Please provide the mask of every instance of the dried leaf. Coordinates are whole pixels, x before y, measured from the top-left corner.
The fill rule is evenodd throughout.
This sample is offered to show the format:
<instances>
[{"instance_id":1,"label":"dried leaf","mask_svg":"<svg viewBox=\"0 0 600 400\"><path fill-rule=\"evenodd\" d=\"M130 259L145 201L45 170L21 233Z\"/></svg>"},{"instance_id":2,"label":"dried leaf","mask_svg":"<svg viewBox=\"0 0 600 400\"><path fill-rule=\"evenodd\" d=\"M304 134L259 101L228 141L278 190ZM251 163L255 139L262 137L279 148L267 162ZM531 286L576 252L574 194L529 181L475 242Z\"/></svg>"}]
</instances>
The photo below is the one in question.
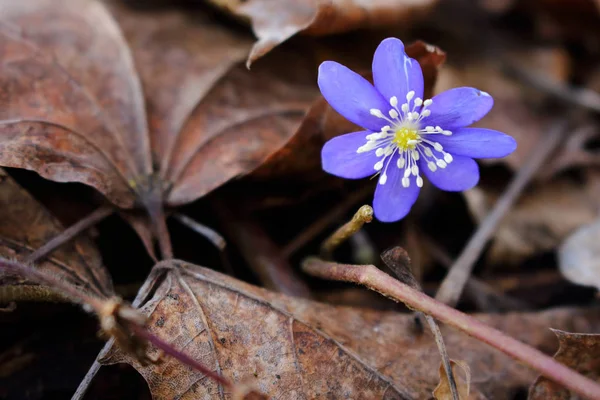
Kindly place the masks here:
<instances>
[{"instance_id":1,"label":"dried leaf","mask_svg":"<svg viewBox=\"0 0 600 400\"><path fill-rule=\"evenodd\" d=\"M0 241L0 255L5 258L16 259L22 259L35 250L62 232L63 228L55 218L27 192L16 183L13 179L0 169ZM93 295L104 298L113 294L113 288L108 272L102 264L99 252L90 240L82 234L73 241L62 246L53 252L51 256L38 263L36 267L55 276L58 276ZM0 281L0 293L6 293L10 287L25 285L30 286L35 284L15 277L1 276Z\"/></svg>"},{"instance_id":2,"label":"dried leaf","mask_svg":"<svg viewBox=\"0 0 600 400\"><path fill-rule=\"evenodd\" d=\"M596 219L593 223L583 226L566 238L559 248L558 256L559 267L560 271L565 278L574 283L584 286L591 286L600 290L600 220Z\"/></svg>"},{"instance_id":3,"label":"dried leaf","mask_svg":"<svg viewBox=\"0 0 600 400\"><path fill-rule=\"evenodd\" d=\"M596 218L598 210L596 193L593 188L598 178L590 174L582 184L567 178L561 178L535 185L530 188L507 214L502 221L496 233L489 255L489 260L494 263L501 263L505 262L516 263L534 254L555 249L567 236L583 225L588 223ZM499 195L493 189L482 186L465 192L465 196L470 209L477 221L481 221L489 211Z\"/></svg>"},{"instance_id":4,"label":"dried leaf","mask_svg":"<svg viewBox=\"0 0 600 400\"><path fill-rule=\"evenodd\" d=\"M233 178L251 171L286 142L295 131L316 93L314 65L297 54L275 54L270 63L248 72L240 63L251 44L248 40L200 16L188 16L176 11L139 14L111 2L110 9L120 23L120 27L102 2L90 0L33 0L25 2L2 0L0 4L0 101L0 164L34 170L50 180L81 182L95 187L117 205L126 208L161 205L175 206L193 201Z\"/></svg>"},{"instance_id":5,"label":"dried leaf","mask_svg":"<svg viewBox=\"0 0 600 400\"><path fill-rule=\"evenodd\" d=\"M600 381L600 335L595 334L572 333L554 329L552 330L558 338L560 347L554 356L556 360L577 371L587 377L596 381ZM528 400L576 400L581 398L570 392L558 384L544 377L540 376L530 389Z\"/></svg>"},{"instance_id":6,"label":"dried leaf","mask_svg":"<svg viewBox=\"0 0 600 400\"><path fill-rule=\"evenodd\" d=\"M248 58L248 66L286 40L299 33L318 36L344 32L360 28L394 26L410 27L425 17L430 9L436 4L437 0L396 1L378 0L365 1L357 0L290 0L280 1L256 0L208 0L213 4L240 18L250 21L254 32L258 39Z\"/></svg>"},{"instance_id":7,"label":"dried leaf","mask_svg":"<svg viewBox=\"0 0 600 400\"><path fill-rule=\"evenodd\" d=\"M450 360L457 387L460 400L475 399L475 396L470 396L471 372L468 364L459 360ZM439 368L439 369L440 382L433 392L433 395L436 400L453 400L448 378L442 363Z\"/></svg>"},{"instance_id":8,"label":"dried leaf","mask_svg":"<svg viewBox=\"0 0 600 400\"><path fill-rule=\"evenodd\" d=\"M322 146L327 140L345 133L356 131L361 129L347 120L331 108L324 98L320 97L312 105L297 132L285 146L271 156L263 165L253 172L252 176L261 179L272 179L283 178L287 181L291 179L306 181L323 178L320 155ZM406 53L418 61L423 71L425 82L425 98L431 97L432 91L437 79L438 68L445 62L446 54L439 48L421 41L417 41L406 46ZM370 60L375 48L370 48L368 52ZM370 79L370 74L364 74Z\"/></svg>"},{"instance_id":9,"label":"dried leaf","mask_svg":"<svg viewBox=\"0 0 600 400\"><path fill-rule=\"evenodd\" d=\"M316 398L320 397L375 398L429 398L438 381L439 354L431 335L415 333L413 316L406 314L332 306L274 293L252 286L216 272L179 261L158 263L155 271L165 270L163 279L156 278L156 286L139 296L147 298L140 309L149 316L149 329L199 361L236 382L252 383L269 398ZM507 357L452 329L442 328L450 353L458 355L473 368L474 396L482 392L494 399L509 399L517 388L526 386L533 380L534 373L511 361ZM102 358L103 364L128 363L134 366L148 382L155 399L188 398L221 398L223 389L210 380L169 358L165 358L161 364L144 367L115 348ZM548 348L553 340L545 326L577 326L581 329L596 329L600 324L597 314L589 311L584 319L573 309L534 314L516 314L481 316L484 321L531 344Z\"/></svg>"}]
</instances>

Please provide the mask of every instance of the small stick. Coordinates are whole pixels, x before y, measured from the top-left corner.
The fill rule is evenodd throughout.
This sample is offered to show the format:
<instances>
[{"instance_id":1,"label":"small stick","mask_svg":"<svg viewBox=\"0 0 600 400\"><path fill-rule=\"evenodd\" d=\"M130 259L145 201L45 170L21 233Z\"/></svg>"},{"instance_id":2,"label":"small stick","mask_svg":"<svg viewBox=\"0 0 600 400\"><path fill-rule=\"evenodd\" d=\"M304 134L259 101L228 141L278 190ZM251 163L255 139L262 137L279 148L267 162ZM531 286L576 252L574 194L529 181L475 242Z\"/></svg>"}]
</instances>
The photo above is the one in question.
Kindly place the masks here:
<instances>
[{"instance_id":1,"label":"small stick","mask_svg":"<svg viewBox=\"0 0 600 400\"><path fill-rule=\"evenodd\" d=\"M226 242L224 238L217 232L211 228L198 222L190 217L180 213L174 213L172 216L181 223L185 226L197 233L203 236L211 242L215 247L221 251L225 250Z\"/></svg>"},{"instance_id":2,"label":"small stick","mask_svg":"<svg viewBox=\"0 0 600 400\"><path fill-rule=\"evenodd\" d=\"M411 266L411 261L406 250L400 247L395 247L385 251L381 256L382 260L394 273L400 281L409 286L415 290L422 292L421 286L414 276ZM443 336L436 321L429 315L418 312L420 315L424 316L429 327L433 335L440 354L452 396L452 400L460 400L459 392L456 383L450 360L444 341Z\"/></svg>"},{"instance_id":3,"label":"small stick","mask_svg":"<svg viewBox=\"0 0 600 400\"><path fill-rule=\"evenodd\" d=\"M352 193L345 198L332 210L318 219L301 232L281 250L283 256L288 258L327 228L343 217L354 205L362 200L368 195L372 194L372 189L370 185L365 185L360 189Z\"/></svg>"},{"instance_id":4,"label":"small stick","mask_svg":"<svg viewBox=\"0 0 600 400\"><path fill-rule=\"evenodd\" d=\"M371 206L367 205L363 205L354 215L351 220L343 225L327 238L322 243L320 252L322 257L325 259L330 259L334 250L342 243L362 228L365 223L370 223L373 218L373 210Z\"/></svg>"},{"instance_id":5,"label":"small stick","mask_svg":"<svg viewBox=\"0 0 600 400\"><path fill-rule=\"evenodd\" d=\"M508 212L524 189L544 163L561 142L567 131L565 123L557 123L533 150L527 160L497 202L492 210L484 219L459 256L443 281L436 295L436 299L451 306L455 306L460 298L466 283L471 274L473 268L483 249L496 230L504 215Z\"/></svg>"},{"instance_id":6,"label":"small stick","mask_svg":"<svg viewBox=\"0 0 600 400\"><path fill-rule=\"evenodd\" d=\"M536 349L509 336L496 329L489 326L470 316L448 306L428 296L393 278L372 265L347 265L324 261L317 258L309 258L303 262L302 269L308 274L324 279L357 283L396 301L404 303L409 307L429 315L441 322L451 326L499 350L512 358L525 365L583 397L593 400L600 400L600 385L592 380L583 376Z\"/></svg>"},{"instance_id":7,"label":"small stick","mask_svg":"<svg viewBox=\"0 0 600 400\"><path fill-rule=\"evenodd\" d=\"M59 293L44 286L34 285L28 285L4 285L0 286L0 304L4 304L16 302L55 302L60 303L65 302L69 302L70 300Z\"/></svg>"},{"instance_id":8,"label":"small stick","mask_svg":"<svg viewBox=\"0 0 600 400\"><path fill-rule=\"evenodd\" d=\"M59 247L68 242L81 233L109 216L114 212L114 208L110 206L102 206L87 216L68 228L39 248L27 256L24 261L25 263L32 264L46 257Z\"/></svg>"}]
</instances>

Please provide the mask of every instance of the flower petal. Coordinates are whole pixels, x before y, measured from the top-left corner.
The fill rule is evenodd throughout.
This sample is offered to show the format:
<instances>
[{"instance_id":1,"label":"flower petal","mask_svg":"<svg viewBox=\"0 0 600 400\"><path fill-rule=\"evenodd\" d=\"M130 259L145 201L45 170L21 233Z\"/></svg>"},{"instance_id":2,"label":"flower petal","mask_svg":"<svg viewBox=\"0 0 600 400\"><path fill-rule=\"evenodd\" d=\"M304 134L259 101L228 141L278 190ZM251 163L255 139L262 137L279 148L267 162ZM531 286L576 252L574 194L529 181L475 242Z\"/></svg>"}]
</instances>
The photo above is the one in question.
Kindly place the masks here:
<instances>
[{"instance_id":1,"label":"flower petal","mask_svg":"<svg viewBox=\"0 0 600 400\"><path fill-rule=\"evenodd\" d=\"M484 117L491 109L493 105L493 98L486 92L474 88L466 87L460 87L445 91L437 95L432 98L432 103L428 108L431 112L430 116L422 120L423 125L439 126L447 130L451 130L468 126Z\"/></svg>"},{"instance_id":2,"label":"flower petal","mask_svg":"<svg viewBox=\"0 0 600 400\"><path fill-rule=\"evenodd\" d=\"M403 171L396 167L397 155L391 161L387 171L387 182L383 185L378 183L375 193L373 205L375 217L382 222L394 222L400 220L406 216L417 199L420 189L416 184L416 180L414 176L410 176L410 184L408 188L402 186Z\"/></svg>"},{"instance_id":3,"label":"flower petal","mask_svg":"<svg viewBox=\"0 0 600 400\"><path fill-rule=\"evenodd\" d=\"M369 151L361 153L357 153L357 149L367 143L366 136L373 132L367 131L360 131L335 137L328 141L323 147L321 152L322 166L323 170L336 176L348 179L358 179L373 175L377 172L373 167L379 160L374 151Z\"/></svg>"},{"instance_id":4,"label":"flower petal","mask_svg":"<svg viewBox=\"0 0 600 400\"><path fill-rule=\"evenodd\" d=\"M457 155L453 157L453 161L444 168L438 168L433 172L427 167L427 163L422 157L419 161L419 168L434 185L440 189L447 191L462 191L470 189L478 183L479 179L479 169L477 164L472 158Z\"/></svg>"},{"instance_id":5,"label":"flower petal","mask_svg":"<svg viewBox=\"0 0 600 400\"><path fill-rule=\"evenodd\" d=\"M399 39L393 38L384 39L375 51L372 67L373 77L375 86L385 99L388 102L392 96L396 96L402 105L406 100L406 94L411 90L415 92L415 98L422 98L424 87L422 70L418 61L409 57L405 52L404 45Z\"/></svg>"},{"instance_id":6,"label":"flower petal","mask_svg":"<svg viewBox=\"0 0 600 400\"><path fill-rule=\"evenodd\" d=\"M454 155L458 155L476 158L500 158L508 155L515 151L517 144L514 138L501 132L494 130L482 128L462 128L453 132L451 136L436 135L431 137L432 141L439 142L443 147L445 151Z\"/></svg>"},{"instance_id":7,"label":"flower petal","mask_svg":"<svg viewBox=\"0 0 600 400\"><path fill-rule=\"evenodd\" d=\"M370 114L370 109L377 109L381 111L385 114L390 109L389 105L370 82L341 64L331 61L325 61L319 66L318 79L318 85L322 94L329 104L339 113L350 121L364 128L377 132L388 123L385 120L374 116Z\"/></svg>"}]
</instances>

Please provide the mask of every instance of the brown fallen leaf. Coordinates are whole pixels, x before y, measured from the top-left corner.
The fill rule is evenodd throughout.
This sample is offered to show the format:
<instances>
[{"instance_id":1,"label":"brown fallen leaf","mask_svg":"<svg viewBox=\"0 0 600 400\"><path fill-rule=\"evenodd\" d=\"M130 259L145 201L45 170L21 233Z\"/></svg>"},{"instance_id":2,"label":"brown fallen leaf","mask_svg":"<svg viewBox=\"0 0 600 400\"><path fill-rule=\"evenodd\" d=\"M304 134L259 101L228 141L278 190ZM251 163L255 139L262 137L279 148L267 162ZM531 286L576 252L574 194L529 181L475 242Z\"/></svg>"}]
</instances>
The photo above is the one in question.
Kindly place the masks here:
<instances>
[{"instance_id":1,"label":"brown fallen leaf","mask_svg":"<svg viewBox=\"0 0 600 400\"><path fill-rule=\"evenodd\" d=\"M470 396L471 371L469 365L459 360L450 360L452 367L452 371L454 375L456 382L460 400L474 399L478 397ZM452 396L447 375L442 363L439 368L440 382L433 392L433 395L436 400L452 400Z\"/></svg>"},{"instance_id":2,"label":"brown fallen leaf","mask_svg":"<svg viewBox=\"0 0 600 400\"><path fill-rule=\"evenodd\" d=\"M314 102L296 133L287 144L267 159L262 166L253 172L252 176L258 179L273 179L282 178L286 181L292 179L306 181L322 179L332 179L322 173L321 162L321 149L324 143L333 137L362 129L347 120L330 107L323 97L320 97ZM431 97L437 78L437 70L445 61L447 54L437 47L421 41L416 41L406 46L406 53L417 60L422 67L425 83L425 98ZM375 47L364 52L371 58ZM364 74L368 79L372 79L370 74ZM337 60L336 54L331 58Z\"/></svg>"},{"instance_id":3,"label":"brown fallen leaf","mask_svg":"<svg viewBox=\"0 0 600 400\"><path fill-rule=\"evenodd\" d=\"M349 0L288 0L280 1L258 0L209 0L209 2L241 19L249 21L258 40L254 45L247 61L248 66L280 44L298 33L318 36L344 32L362 28L379 28L393 26L407 28L422 20L438 1L436 0L420 0L400 1L374 0L369 1Z\"/></svg>"},{"instance_id":4,"label":"brown fallen leaf","mask_svg":"<svg viewBox=\"0 0 600 400\"><path fill-rule=\"evenodd\" d=\"M167 261L156 265L155 272L163 271L163 278L156 274L153 283L138 298L146 298L140 308L149 318L148 329L192 357L234 381L250 383L270 398L393 398L413 399L429 398L438 381L439 354L431 335L415 333L413 316L406 314L333 306L278 294L239 281L211 270L178 261ZM485 395L495 399L508 399L519 389L530 384L535 374L481 343L446 327L442 327L450 354L459 356L473 368L473 395ZM100 359L103 364L128 363L135 367L147 381L155 399L183 398L187 399L228 397L216 383L168 358L158 365L142 367L134 359L113 348ZM547 349L553 346L553 337L545 328L549 326L594 330L600 326L600 321L594 312L565 309L540 313L479 316L482 320L530 344Z\"/></svg>"},{"instance_id":5,"label":"brown fallen leaf","mask_svg":"<svg viewBox=\"0 0 600 400\"><path fill-rule=\"evenodd\" d=\"M595 334L573 333L556 329L552 329L559 341L560 346L554 357L558 361L568 366L589 378L600 382L600 334ZM567 389L545 378L540 376L530 389L528 400L575 400L580 399L580 397L570 393Z\"/></svg>"},{"instance_id":6,"label":"brown fallen leaf","mask_svg":"<svg viewBox=\"0 0 600 400\"><path fill-rule=\"evenodd\" d=\"M0 256L10 259L21 260L64 230L60 224L48 211L1 169L0 170L0 246ZM36 267L43 271L59 277L97 297L106 298L113 294L113 287L108 272L102 264L99 252L90 240L84 236L80 236L73 241L60 247L49 257L38 263ZM20 278L0 275L0 303L10 299L15 292L24 289L33 299L44 300L45 290L37 290L38 286Z\"/></svg>"},{"instance_id":7,"label":"brown fallen leaf","mask_svg":"<svg viewBox=\"0 0 600 400\"><path fill-rule=\"evenodd\" d=\"M590 224L583 226L567 237L564 242L559 246L558 257L559 270L565 278L574 283L584 286L589 286L594 287L600 290L600 220L597 219Z\"/></svg>"},{"instance_id":8,"label":"brown fallen leaf","mask_svg":"<svg viewBox=\"0 0 600 400\"><path fill-rule=\"evenodd\" d=\"M61 182L81 182L95 187L117 206L125 208L145 207L154 220L152 232L157 235L165 256L170 256L170 242L162 218L162 206L177 206L193 201L233 178L251 171L286 142L295 131L316 92L314 67L310 61L293 53L274 55L274 59L250 72L240 64L250 46L249 40L222 27L199 15L189 16L177 11L133 12L115 2L109 4L110 12L103 3L92 0L33 0L25 2L1 0L0 8L0 165L30 169L49 179ZM148 223L138 225L139 230L150 230Z\"/></svg>"},{"instance_id":9,"label":"brown fallen leaf","mask_svg":"<svg viewBox=\"0 0 600 400\"><path fill-rule=\"evenodd\" d=\"M567 177L559 178L532 186L506 215L498 228L488 255L490 261L494 263L516 263L527 257L541 252L553 250L569 235L582 226L594 220L598 212L597 193L595 187L599 182L597 175L587 174L582 182L577 182ZM482 220L492 207L498 195L492 188L481 186L465 192L465 197L470 210L478 222Z\"/></svg>"}]
</instances>

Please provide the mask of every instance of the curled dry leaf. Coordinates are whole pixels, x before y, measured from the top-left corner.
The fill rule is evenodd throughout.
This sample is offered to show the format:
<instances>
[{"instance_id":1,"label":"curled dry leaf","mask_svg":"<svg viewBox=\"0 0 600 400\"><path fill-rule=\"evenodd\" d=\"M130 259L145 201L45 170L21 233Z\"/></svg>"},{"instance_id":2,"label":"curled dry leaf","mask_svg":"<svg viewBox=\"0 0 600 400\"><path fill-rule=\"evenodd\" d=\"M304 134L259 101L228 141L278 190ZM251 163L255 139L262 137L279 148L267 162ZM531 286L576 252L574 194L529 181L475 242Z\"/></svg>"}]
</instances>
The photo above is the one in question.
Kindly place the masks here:
<instances>
[{"instance_id":1,"label":"curled dry leaf","mask_svg":"<svg viewBox=\"0 0 600 400\"><path fill-rule=\"evenodd\" d=\"M600 335L596 334L573 333L552 329L559 341L560 346L554 357L558 361L575 370L593 380L600 381ZM530 389L528 400L575 400L580 398L571 393L566 389L540 375Z\"/></svg>"},{"instance_id":2,"label":"curled dry leaf","mask_svg":"<svg viewBox=\"0 0 600 400\"><path fill-rule=\"evenodd\" d=\"M60 224L48 211L0 168L0 220L4 221L0 225L0 255L5 258L20 260L62 232L63 228ZM58 276L72 284L84 290L89 294L102 298L110 297L113 293L113 289L109 274L101 262L100 254L91 241L81 235L73 241L62 246L35 267L54 276ZM35 290L36 285L16 277L0 276L0 303L4 302L24 288L28 295L35 299L43 300L46 292Z\"/></svg>"},{"instance_id":3,"label":"curled dry leaf","mask_svg":"<svg viewBox=\"0 0 600 400\"><path fill-rule=\"evenodd\" d=\"M506 215L497 230L488 257L492 263L516 263L530 256L541 252L553 250L569 235L583 225L587 224L596 218L598 210L596 185L600 182L600 176L593 174L587 174L583 182L577 182L567 178L559 178L532 186ZM471 212L477 221L481 221L493 206L498 196L494 189L481 186L465 192L465 197Z\"/></svg>"},{"instance_id":4,"label":"curled dry leaf","mask_svg":"<svg viewBox=\"0 0 600 400\"><path fill-rule=\"evenodd\" d=\"M408 28L425 17L430 9L436 4L438 0L403 0L399 1L379 0L283 0L279 1L259 0L209 0L209 2L244 20L249 20L258 39L247 60L248 66L286 40L299 33L318 36L344 32L362 28L378 28L389 26Z\"/></svg>"},{"instance_id":5,"label":"curled dry leaf","mask_svg":"<svg viewBox=\"0 0 600 400\"><path fill-rule=\"evenodd\" d=\"M321 161L321 148L326 141L342 134L360 130L360 128L348 121L329 106L329 105L321 95L312 105L297 132L286 145L267 159L263 165L253 172L252 176L261 179L275 179L279 178L308 180L321 179L332 179L322 174ZM436 82L438 68L445 62L446 54L439 48L421 41L417 41L406 46L406 51L409 56L415 58L421 66L425 81L425 98L432 96L433 88ZM373 56L374 47L364 52L369 54L368 59ZM371 79L370 74L365 74L367 78Z\"/></svg>"},{"instance_id":6,"label":"curled dry leaf","mask_svg":"<svg viewBox=\"0 0 600 400\"><path fill-rule=\"evenodd\" d=\"M233 178L251 171L286 142L295 131L315 94L314 75L300 70L307 65L298 55L280 54L270 64L249 72L240 64L251 44L248 40L200 16L186 16L180 12L133 13L117 3L106 4L92 0L33 0L25 2L0 0L0 165L30 169L49 179L61 182L81 182L95 187L117 206L127 208L144 206L150 211L163 206L177 206L193 201Z\"/></svg>"},{"instance_id":7,"label":"curled dry leaf","mask_svg":"<svg viewBox=\"0 0 600 400\"><path fill-rule=\"evenodd\" d=\"M468 364L459 360L450 360L458 391L460 400L476 399L478 396L470 396L471 373ZM443 366L444 365L440 365L439 370L440 382L433 392L433 395L436 400L452 400L452 396L447 375Z\"/></svg>"},{"instance_id":8,"label":"curled dry leaf","mask_svg":"<svg viewBox=\"0 0 600 400\"><path fill-rule=\"evenodd\" d=\"M574 283L585 286L591 286L600 290L600 220L596 219L593 223L581 227L572 234L561 244L558 254L559 270L565 278Z\"/></svg>"},{"instance_id":9,"label":"curled dry leaf","mask_svg":"<svg viewBox=\"0 0 600 400\"><path fill-rule=\"evenodd\" d=\"M232 381L250 383L270 398L308 398L329 397L407 399L429 398L438 381L439 354L431 335L415 333L412 315L333 306L290 297L252 286L211 270L178 261L167 261L156 265L152 282L137 298L144 299L140 308L149 318L148 328L155 334ZM495 399L509 399L517 389L529 385L535 374L481 343L453 330L442 327L450 355L458 355L473 368L473 395L484 394ZM102 364L128 363L135 367L146 380L155 399L190 398L223 398L225 394L220 386L199 373L165 357L160 364L143 367L135 360L115 349L111 349L101 357ZM572 329L597 329L600 325L597 312L566 309L534 314L515 314L480 316L484 321L535 346L550 348L554 339L545 328L551 326Z\"/></svg>"}]
</instances>

